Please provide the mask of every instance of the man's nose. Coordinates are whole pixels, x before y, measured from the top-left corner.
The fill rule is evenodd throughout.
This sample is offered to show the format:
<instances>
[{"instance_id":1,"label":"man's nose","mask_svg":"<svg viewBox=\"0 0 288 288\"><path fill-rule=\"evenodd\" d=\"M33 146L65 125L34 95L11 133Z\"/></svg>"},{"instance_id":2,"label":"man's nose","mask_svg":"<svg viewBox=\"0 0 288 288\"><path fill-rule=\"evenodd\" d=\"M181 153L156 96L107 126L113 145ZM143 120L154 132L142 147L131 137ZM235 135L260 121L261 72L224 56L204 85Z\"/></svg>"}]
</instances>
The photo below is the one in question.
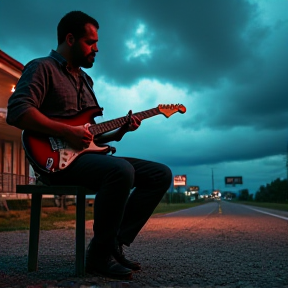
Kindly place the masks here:
<instances>
[{"instance_id":1,"label":"man's nose","mask_svg":"<svg viewBox=\"0 0 288 288\"><path fill-rule=\"evenodd\" d=\"M92 46L91 50L94 52L98 52L98 48L96 43L95 45Z\"/></svg>"}]
</instances>

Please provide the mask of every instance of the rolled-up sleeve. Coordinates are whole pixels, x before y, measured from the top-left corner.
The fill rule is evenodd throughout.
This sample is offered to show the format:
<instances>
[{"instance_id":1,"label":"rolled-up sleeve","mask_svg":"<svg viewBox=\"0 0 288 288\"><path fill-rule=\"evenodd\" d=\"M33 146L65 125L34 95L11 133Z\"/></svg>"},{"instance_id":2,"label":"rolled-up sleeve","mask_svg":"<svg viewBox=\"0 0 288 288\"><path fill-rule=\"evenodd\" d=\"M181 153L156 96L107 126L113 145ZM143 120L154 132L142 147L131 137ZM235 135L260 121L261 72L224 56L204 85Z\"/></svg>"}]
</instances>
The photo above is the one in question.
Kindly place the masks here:
<instances>
[{"instance_id":1,"label":"rolled-up sleeve","mask_svg":"<svg viewBox=\"0 0 288 288\"><path fill-rule=\"evenodd\" d=\"M19 117L23 115L29 109L33 107L39 109L44 99L47 92L47 88L49 83L49 74L45 66L41 61L33 60L26 65L20 78L16 86L15 91L11 96L8 101L6 122L10 125L14 125L17 121Z\"/></svg>"}]
</instances>

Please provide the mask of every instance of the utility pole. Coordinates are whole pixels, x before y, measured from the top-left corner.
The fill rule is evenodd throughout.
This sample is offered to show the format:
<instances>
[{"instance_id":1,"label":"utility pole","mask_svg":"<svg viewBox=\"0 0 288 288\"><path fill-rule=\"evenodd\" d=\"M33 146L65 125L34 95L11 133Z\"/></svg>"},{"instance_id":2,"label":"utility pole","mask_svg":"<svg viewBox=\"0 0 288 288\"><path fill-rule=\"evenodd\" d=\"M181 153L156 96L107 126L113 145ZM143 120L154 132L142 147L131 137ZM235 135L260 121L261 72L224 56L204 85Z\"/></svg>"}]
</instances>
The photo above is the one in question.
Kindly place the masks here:
<instances>
[{"instance_id":1,"label":"utility pole","mask_svg":"<svg viewBox=\"0 0 288 288\"><path fill-rule=\"evenodd\" d=\"M214 191L214 179L213 168L211 168L212 172L212 194Z\"/></svg>"},{"instance_id":2,"label":"utility pole","mask_svg":"<svg viewBox=\"0 0 288 288\"><path fill-rule=\"evenodd\" d=\"M286 161L286 168L287 176L286 180L287 182L287 187L286 190L287 188L286 193L286 201L288 201L288 140L287 142L287 146Z\"/></svg>"},{"instance_id":3,"label":"utility pole","mask_svg":"<svg viewBox=\"0 0 288 288\"><path fill-rule=\"evenodd\" d=\"M286 178L288 182L288 141L287 143L287 147L286 160L286 168L287 174L287 178Z\"/></svg>"}]
</instances>

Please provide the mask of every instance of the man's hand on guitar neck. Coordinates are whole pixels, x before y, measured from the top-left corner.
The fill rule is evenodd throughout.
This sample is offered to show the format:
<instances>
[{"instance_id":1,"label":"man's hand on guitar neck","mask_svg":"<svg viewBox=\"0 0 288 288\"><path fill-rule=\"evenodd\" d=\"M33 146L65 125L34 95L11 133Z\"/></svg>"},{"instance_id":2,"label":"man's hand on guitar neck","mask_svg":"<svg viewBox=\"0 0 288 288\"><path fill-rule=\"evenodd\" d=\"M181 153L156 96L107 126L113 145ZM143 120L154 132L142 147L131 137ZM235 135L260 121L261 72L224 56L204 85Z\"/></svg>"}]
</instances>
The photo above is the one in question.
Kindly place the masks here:
<instances>
[{"instance_id":1,"label":"man's hand on guitar neck","mask_svg":"<svg viewBox=\"0 0 288 288\"><path fill-rule=\"evenodd\" d=\"M94 138L94 142L97 144L98 143L107 143L111 141L120 141L126 133L130 131L134 131L140 127L141 121L137 116L133 115L131 110L131 114L129 117L128 122L123 125L123 126L116 130L108 133L106 133L98 137L97 136Z\"/></svg>"},{"instance_id":2,"label":"man's hand on guitar neck","mask_svg":"<svg viewBox=\"0 0 288 288\"><path fill-rule=\"evenodd\" d=\"M132 110L129 110L128 114L127 115L127 123L126 123L120 128L123 128L123 130L128 130L124 133L131 131L135 131L134 130L138 129L141 124L141 120L135 115L132 114Z\"/></svg>"},{"instance_id":3,"label":"man's hand on guitar neck","mask_svg":"<svg viewBox=\"0 0 288 288\"><path fill-rule=\"evenodd\" d=\"M129 117L128 122L124 124L120 129L119 127L118 133L118 137L117 141L120 141L125 134L126 133L130 131L134 131L138 129L141 124L141 120L136 116L131 114L132 115L129 115ZM130 109L129 113L131 112L132 114L132 112Z\"/></svg>"},{"instance_id":4,"label":"man's hand on guitar neck","mask_svg":"<svg viewBox=\"0 0 288 288\"><path fill-rule=\"evenodd\" d=\"M134 131L139 128L140 124L141 126L141 121L137 116L133 115L132 115L130 124L129 125L129 130L127 131Z\"/></svg>"}]
</instances>

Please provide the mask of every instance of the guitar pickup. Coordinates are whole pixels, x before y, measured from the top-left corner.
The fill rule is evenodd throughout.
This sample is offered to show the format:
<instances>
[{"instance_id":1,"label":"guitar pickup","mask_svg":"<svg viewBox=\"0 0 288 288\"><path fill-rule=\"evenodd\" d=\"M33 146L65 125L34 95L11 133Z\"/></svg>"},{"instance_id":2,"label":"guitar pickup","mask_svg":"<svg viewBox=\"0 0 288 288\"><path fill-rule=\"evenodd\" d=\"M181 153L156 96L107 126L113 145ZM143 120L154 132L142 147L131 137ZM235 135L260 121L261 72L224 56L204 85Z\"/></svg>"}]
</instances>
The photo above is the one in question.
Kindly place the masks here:
<instances>
[{"instance_id":1,"label":"guitar pickup","mask_svg":"<svg viewBox=\"0 0 288 288\"><path fill-rule=\"evenodd\" d=\"M51 147L53 151L56 151L60 149L64 149L66 146L61 139L52 137L49 137L49 142L50 140Z\"/></svg>"}]
</instances>

